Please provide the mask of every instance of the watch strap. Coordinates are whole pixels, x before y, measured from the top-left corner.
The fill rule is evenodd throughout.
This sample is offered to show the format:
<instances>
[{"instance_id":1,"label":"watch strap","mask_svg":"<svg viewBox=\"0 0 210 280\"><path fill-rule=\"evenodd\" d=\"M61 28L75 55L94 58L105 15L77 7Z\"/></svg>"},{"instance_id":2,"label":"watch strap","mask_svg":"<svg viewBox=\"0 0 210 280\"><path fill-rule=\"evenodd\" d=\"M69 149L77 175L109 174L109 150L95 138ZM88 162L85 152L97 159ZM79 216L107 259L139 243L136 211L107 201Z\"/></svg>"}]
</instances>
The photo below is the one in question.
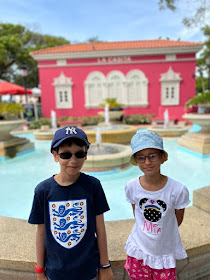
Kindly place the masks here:
<instances>
[{"instance_id":1,"label":"watch strap","mask_svg":"<svg viewBox=\"0 0 210 280\"><path fill-rule=\"evenodd\" d=\"M110 267L111 267L111 261L109 261L109 264L105 265L103 265L99 264L99 268L102 269L106 269Z\"/></svg>"}]
</instances>

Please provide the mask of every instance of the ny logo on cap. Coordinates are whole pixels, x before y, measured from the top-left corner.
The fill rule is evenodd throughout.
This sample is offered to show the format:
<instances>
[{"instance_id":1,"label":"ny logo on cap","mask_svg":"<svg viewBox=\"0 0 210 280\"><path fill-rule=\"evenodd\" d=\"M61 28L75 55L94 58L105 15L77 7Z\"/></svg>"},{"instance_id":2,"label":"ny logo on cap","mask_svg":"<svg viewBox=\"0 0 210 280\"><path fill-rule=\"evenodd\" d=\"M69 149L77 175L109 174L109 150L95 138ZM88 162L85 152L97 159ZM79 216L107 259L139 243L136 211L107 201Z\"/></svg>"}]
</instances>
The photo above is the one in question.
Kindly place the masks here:
<instances>
[{"instance_id":1,"label":"ny logo on cap","mask_svg":"<svg viewBox=\"0 0 210 280\"><path fill-rule=\"evenodd\" d=\"M67 136L69 134L77 134L76 127L68 127L66 128L66 132Z\"/></svg>"}]
</instances>

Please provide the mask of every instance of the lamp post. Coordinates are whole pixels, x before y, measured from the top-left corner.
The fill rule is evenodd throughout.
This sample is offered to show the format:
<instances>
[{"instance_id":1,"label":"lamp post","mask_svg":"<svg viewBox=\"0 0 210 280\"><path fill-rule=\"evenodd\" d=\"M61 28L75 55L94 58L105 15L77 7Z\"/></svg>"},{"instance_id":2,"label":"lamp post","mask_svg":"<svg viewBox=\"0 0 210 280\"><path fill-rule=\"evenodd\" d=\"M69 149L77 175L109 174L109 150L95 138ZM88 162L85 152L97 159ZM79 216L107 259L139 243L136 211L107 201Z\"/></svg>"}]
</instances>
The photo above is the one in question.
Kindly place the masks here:
<instances>
[{"instance_id":1,"label":"lamp post","mask_svg":"<svg viewBox=\"0 0 210 280\"><path fill-rule=\"evenodd\" d=\"M206 64L208 67L208 89L210 92L210 53L209 51L206 55L205 60Z\"/></svg>"},{"instance_id":2,"label":"lamp post","mask_svg":"<svg viewBox=\"0 0 210 280\"><path fill-rule=\"evenodd\" d=\"M28 103L28 99L26 85L26 78L28 74L28 70L26 66L24 65L20 67L21 73L22 78L23 76L23 84L24 88L25 100L26 104Z\"/></svg>"}]
</instances>

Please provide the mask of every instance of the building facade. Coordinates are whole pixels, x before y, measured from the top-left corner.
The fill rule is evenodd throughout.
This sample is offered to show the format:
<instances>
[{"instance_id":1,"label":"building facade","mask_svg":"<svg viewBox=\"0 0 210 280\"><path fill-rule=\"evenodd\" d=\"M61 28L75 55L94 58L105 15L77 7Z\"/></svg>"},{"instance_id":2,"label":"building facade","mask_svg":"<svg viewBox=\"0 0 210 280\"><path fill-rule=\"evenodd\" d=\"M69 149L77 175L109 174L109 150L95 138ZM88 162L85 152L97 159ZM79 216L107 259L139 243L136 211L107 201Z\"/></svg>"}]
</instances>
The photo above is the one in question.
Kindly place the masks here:
<instances>
[{"instance_id":1,"label":"building facade","mask_svg":"<svg viewBox=\"0 0 210 280\"><path fill-rule=\"evenodd\" d=\"M66 116L90 116L97 115L97 113L103 109L98 105L104 102L104 98L116 98L118 102L124 104L124 115L151 113L162 120L165 109L168 109L169 115L171 119L181 119L185 109L184 107L187 100L195 95L195 76L196 60L195 55L202 47L202 43L197 43L167 40L151 40L149 41L111 42L93 43L60 46L31 52L32 57L38 62L40 83L42 94L41 98L43 117L50 117L52 109L56 112L57 117Z\"/></svg>"}]
</instances>

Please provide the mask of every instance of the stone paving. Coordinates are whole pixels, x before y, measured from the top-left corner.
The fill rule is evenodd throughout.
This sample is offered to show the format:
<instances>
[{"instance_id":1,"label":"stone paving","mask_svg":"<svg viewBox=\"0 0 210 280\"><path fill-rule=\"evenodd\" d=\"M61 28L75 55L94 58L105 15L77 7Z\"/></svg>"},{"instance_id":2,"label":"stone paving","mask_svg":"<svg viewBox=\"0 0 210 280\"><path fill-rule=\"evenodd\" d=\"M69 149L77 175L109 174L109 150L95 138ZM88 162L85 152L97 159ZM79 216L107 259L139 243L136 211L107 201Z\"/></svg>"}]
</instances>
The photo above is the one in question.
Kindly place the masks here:
<instances>
[{"instance_id":1,"label":"stone paving","mask_svg":"<svg viewBox=\"0 0 210 280\"><path fill-rule=\"evenodd\" d=\"M210 280L210 203L210 186L196 191L194 195L194 206L186 208L184 221L180 227L180 232L183 244L188 254L188 261L177 261L177 271L179 276L178 280ZM35 238L36 226L28 224L26 220L17 219L5 217L0 217L0 231L1 235L0 242L0 280L35 280L34 268L35 258ZM124 248L127 238L131 231L134 224L134 219L127 220L106 222L109 254L115 276L115 280L123 280L123 267L126 257ZM124 280L129 280L126 276ZM201 208L204 207L205 211Z\"/></svg>"}]
</instances>

